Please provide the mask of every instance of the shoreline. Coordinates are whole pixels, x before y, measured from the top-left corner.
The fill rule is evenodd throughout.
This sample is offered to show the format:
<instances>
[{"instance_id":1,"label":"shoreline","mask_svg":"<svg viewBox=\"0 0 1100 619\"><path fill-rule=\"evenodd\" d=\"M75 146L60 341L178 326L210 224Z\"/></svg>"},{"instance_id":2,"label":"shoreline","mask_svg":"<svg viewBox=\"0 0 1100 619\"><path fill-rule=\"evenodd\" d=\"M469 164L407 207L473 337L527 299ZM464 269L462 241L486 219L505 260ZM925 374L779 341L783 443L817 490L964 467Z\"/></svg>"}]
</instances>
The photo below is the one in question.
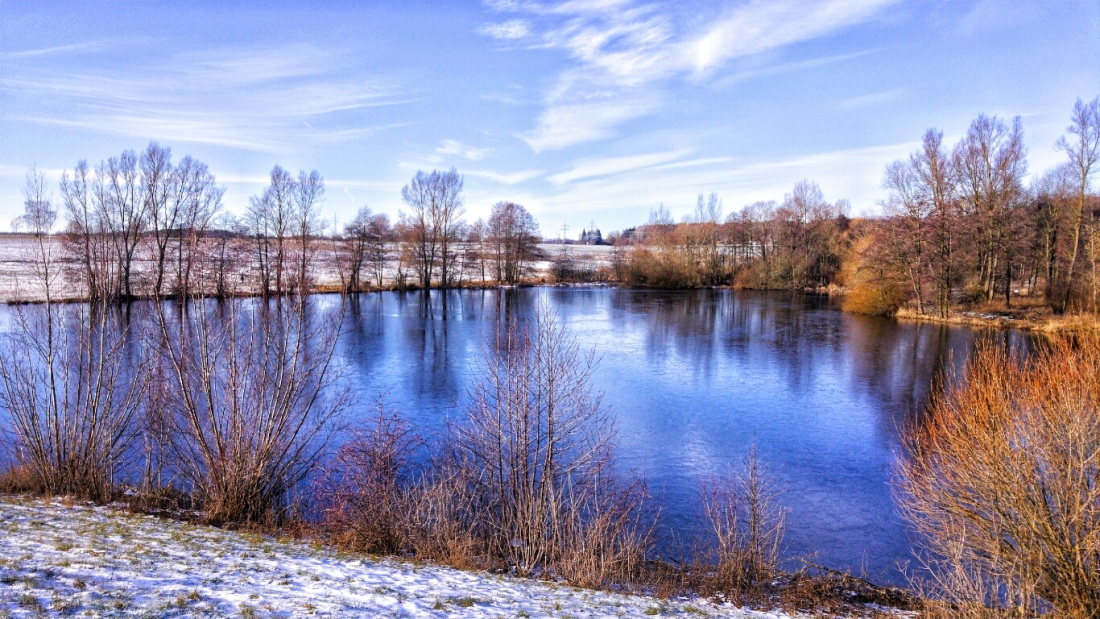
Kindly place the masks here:
<instances>
[{"instance_id":1,"label":"shoreline","mask_svg":"<svg viewBox=\"0 0 1100 619\"><path fill-rule=\"evenodd\" d=\"M1100 333L1100 317L1085 314L1057 315L1046 313L1040 316L1022 317L1007 315L998 311L955 309L945 318L932 313L920 314L909 308L900 308L893 315L884 316L902 322L920 322L985 329L1018 330L1050 336L1062 334L1085 333ZM766 292L786 292L833 297L845 295L845 290L833 287L821 289L753 288L733 286L712 286L678 289L667 289L622 285L613 281L592 281L554 282L543 276L512 284L489 282L465 283L445 289L449 291L474 290L499 290L521 288L550 287L555 288L591 287L670 292L682 292L700 290L720 290ZM386 292L419 292L423 289L417 285L374 287L349 293L338 285L322 284L314 287L310 294L343 294L350 295ZM0 300L0 304L11 306L36 305L43 304L46 300L14 297ZM52 301L61 304L88 303L91 299L77 295L60 295ZM222 299L242 299L263 298L261 293L248 291L221 296ZM126 301L114 301L118 304L155 300L154 295L137 295ZM188 300L220 298L215 294L187 295ZM173 294L162 295L161 300L176 300L180 296ZM272 298L293 296L293 292L268 295ZM443 289L432 287L431 292L442 292Z\"/></svg>"},{"instance_id":2,"label":"shoreline","mask_svg":"<svg viewBox=\"0 0 1100 619\"><path fill-rule=\"evenodd\" d=\"M892 317L899 321L920 322L988 329L1009 330L1017 330L1050 336L1083 333L1100 333L1100 317L1082 314L1064 315L1048 315L1032 318L1019 318L994 312L983 312L968 310L955 310L946 318L931 314L919 314L908 308L901 308Z\"/></svg>"}]
</instances>

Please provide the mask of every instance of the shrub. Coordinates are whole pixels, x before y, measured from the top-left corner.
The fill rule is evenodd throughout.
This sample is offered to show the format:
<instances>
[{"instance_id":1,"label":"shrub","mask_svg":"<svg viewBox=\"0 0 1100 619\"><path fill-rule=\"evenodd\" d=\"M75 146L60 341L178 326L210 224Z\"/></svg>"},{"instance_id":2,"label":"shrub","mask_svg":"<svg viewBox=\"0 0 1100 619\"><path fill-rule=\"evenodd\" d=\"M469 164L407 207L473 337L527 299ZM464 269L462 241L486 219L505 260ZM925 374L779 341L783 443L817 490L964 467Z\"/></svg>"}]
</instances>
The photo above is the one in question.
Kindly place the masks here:
<instances>
[{"instance_id":1,"label":"shrub","mask_svg":"<svg viewBox=\"0 0 1100 619\"><path fill-rule=\"evenodd\" d=\"M637 524L636 493L621 487L611 474L614 448L614 424L600 398L588 385L596 363L593 354L582 354L550 309L541 305L527 323L508 322L488 347L481 363L482 380L472 387L466 422L455 426L452 441L455 461L472 473L475 494L487 507L478 513L490 552L503 558L520 574L567 565L575 579L602 580L613 571L619 576L633 565L631 557L643 553L646 540Z\"/></svg>"},{"instance_id":2,"label":"shrub","mask_svg":"<svg viewBox=\"0 0 1100 619\"><path fill-rule=\"evenodd\" d=\"M893 316L905 304L909 296L907 289L902 285L892 281L879 279L859 278L851 287L842 304L844 311L869 315L886 316Z\"/></svg>"},{"instance_id":3,"label":"shrub","mask_svg":"<svg viewBox=\"0 0 1100 619\"><path fill-rule=\"evenodd\" d=\"M680 247L660 247L653 249L639 247L630 253L625 268L625 281L628 285L662 289L682 289L698 287L701 283L701 270Z\"/></svg>"},{"instance_id":4,"label":"shrub","mask_svg":"<svg viewBox=\"0 0 1100 619\"><path fill-rule=\"evenodd\" d=\"M316 486L316 494L324 500L323 523L341 545L358 551L392 554L407 550L407 514L412 502L408 500L412 480L411 473L414 453L422 443L405 419L387 409L381 400L376 407L377 415L370 421L353 427L347 440L336 452L324 475L320 476Z\"/></svg>"},{"instance_id":5,"label":"shrub","mask_svg":"<svg viewBox=\"0 0 1100 619\"><path fill-rule=\"evenodd\" d=\"M158 381L159 400L155 423L164 454L212 523L259 523L281 519L287 513L289 495L315 465L330 438L334 419L346 403L347 391L338 386L332 359L339 329L339 316L308 316L305 298L279 298L268 301L228 301L216 305L197 302L172 315L159 303L155 304L161 372Z\"/></svg>"},{"instance_id":6,"label":"shrub","mask_svg":"<svg viewBox=\"0 0 1100 619\"><path fill-rule=\"evenodd\" d=\"M101 502L112 500L117 471L136 433L133 422L143 403L148 381L144 363L132 353L133 334L126 318L99 304L71 306L46 305L13 311L13 329L0 340L0 408L6 410L13 429L15 464L20 473L19 487L51 494L64 494Z\"/></svg>"},{"instance_id":7,"label":"shrub","mask_svg":"<svg viewBox=\"0 0 1100 619\"><path fill-rule=\"evenodd\" d=\"M721 478L713 478L703 483L701 489L701 502L703 513L715 540L715 575L708 588L724 591L744 592L772 579L777 573L778 561L784 533L787 510L778 504L779 489L772 484L754 445L745 458L743 471L738 473L731 472Z\"/></svg>"},{"instance_id":8,"label":"shrub","mask_svg":"<svg viewBox=\"0 0 1100 619\"><path fill-rule=\"evenodd\" d=\"M906 432L904 457L899 462L897 491L903 512L925 542L923 560L931 577L925 584L941 603L930 606L942 616L984 616L1011 608L1033 615L1050 608L1059 616L1079 619L1100 617L1100 340L1090 337L1075 341L1057 340L1024 360L992 345L981 348L969 362L964 378L933 402L927 415Z\"/></svg>"}]
</instances>

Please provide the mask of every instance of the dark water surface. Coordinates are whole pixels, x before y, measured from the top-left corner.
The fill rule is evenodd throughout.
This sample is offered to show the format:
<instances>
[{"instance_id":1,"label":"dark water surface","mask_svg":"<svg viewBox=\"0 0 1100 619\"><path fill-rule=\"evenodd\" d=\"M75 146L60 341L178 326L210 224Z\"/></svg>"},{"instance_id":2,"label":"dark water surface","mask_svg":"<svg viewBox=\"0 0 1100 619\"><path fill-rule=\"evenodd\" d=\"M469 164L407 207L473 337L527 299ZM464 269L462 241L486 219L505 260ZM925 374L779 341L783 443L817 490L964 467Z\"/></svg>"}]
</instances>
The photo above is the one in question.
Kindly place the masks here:
<instances>
[{"instance_id":1,"label":"dark water surface","mask_svg":"<svg viewBox=\"0 0 1100 619\"><path fill-rule=\"evenodd\" d=\"M351 303L339 352L350 368L357 406L364 407L381 393L428 434L440 430L449 418L458 418L484 339L503 312L528 312L543 299L557 311L582 348L593 349L602 357L593 379L618 422L621 466L644 471L655 495L663 501L663 531L674 530L687 537L704 532L697 511L700 480L738 465L754 441L777 482L787 488L782 499L788 508L787 554L867 575L877 581L898 582L898 564L911 558L911 544L891 497L889 481L900 425L923 408L932 386L959 367L981 337L996 337L1026 348L1027 335L1011 332L985 333L969 329L846 314L827 298L793 294L728 291L659 292L602 288L531 288L527 289L449 292L445 311L440 293L433 293L429 306L418 293L369 294Z\"/></svg>"}]
</instances>

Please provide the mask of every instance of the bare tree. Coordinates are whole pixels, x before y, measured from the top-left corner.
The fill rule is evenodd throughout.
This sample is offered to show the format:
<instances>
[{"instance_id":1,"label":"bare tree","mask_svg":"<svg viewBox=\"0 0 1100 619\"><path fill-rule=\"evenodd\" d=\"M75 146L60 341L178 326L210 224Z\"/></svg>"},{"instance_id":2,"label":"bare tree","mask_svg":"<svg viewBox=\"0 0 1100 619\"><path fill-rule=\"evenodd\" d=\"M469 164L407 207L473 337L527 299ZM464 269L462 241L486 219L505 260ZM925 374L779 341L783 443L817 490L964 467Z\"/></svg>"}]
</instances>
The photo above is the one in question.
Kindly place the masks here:
<instances>
[{"instance_id":1,"label":"bare tree","mask_svg":"<svg viewBox=\"0 0 1100 619\"><path fill-rule=\"evenodd\" d=\"M367 224L367 243L364 257L366 261L367 269L376 287L382 288L385 281L387 265L389 261L391 252L388 248L389 244L393 239L393 233L388 216L383 213L372 215Z\"/></svg>"},{"instance_id":2,"label":"bare tree","mask_svg":"<svg viewBox=\"0 0 1100 619\"><path fill-rule=\"evenodd\" d=\"M365 206L359 209L355 218L344 226L342 242L338 244L337 257L341 274L341 280L345 292L357 292L361 290L361 277L368 239L368 223L372 213L369 208Z\"/></svg>"},{"instance_id":3,"label":"bare tree","mask_svg":"<svg viewBox=\"0 0 1100 619\"><path fill-rule=\"evenodd\" d=\"M946 318L950 312L951 294L956 276L957 230L957 174L949 156L942 146L942 132L930 128L924 136L921 150L910 155L910 167L916 178L919 200L926 204L928 222L927 231L935 271L934 282L936 308L941 318Z\"/></svg>"},{"instance_id":4,"label":"bare tree","mask_svg":"<svg viewBox=\"0 0 1100 619\"><path fill-rule=\"evenodd\" d=\"M187 156L176 165L171 163L171 151L154 142L142 153L140 160L146 213L149 219L148 227L154 239L154 278L152 294L157 297L162 295L170 254L170 242L175 241L176 282L175 287L178 294L186 294L190 289L190 279L195 257L204 234L211 221L220 209L224 188L218 188L206 165Z\"/></svg>"},{"instance_id":5,"label":"bare tree","mask_svg":"<svg viewBox=\"0 0 1100 619\"><path fill-rule=\"evenodd\" d=\"M176 294L185 296L193 291L192 279L197 263L206 259L202 255L207 233L221 209L225 187L217 187L215 178L208 170L206 165L187 156L175 168L173 187L173 201L181 204L177 227L178 233L176 263Z\"/></svg>"},{"instance_id":6,"label":"bare tree","mask_svg":"<svg viewBox=\"0 0 1100 619\"><path fill-rule=\"evenodd\" d=\"M705 285L717 285L725 283L726 259L721 247L722 235L722 215L723 205L716 192L711 192L705 201L702 192L698 195L694 222L696 228L694 236L699 246L699 262L704 275Z\"/></svg>"},{"instance_id":7,"label":"bare tree","mask_svg":"<svg viewBox=\"0 0 1100 619\"><path fill-rule=\"evenodd\" d=\"M515 284L528 274L530 263L537 258L538 224L532 215L521 205L510 202L499 202L494 205L487 225L487 229L496 275L496 281L504 283Z\"/></svg>"},{"instance_id":8,"label":"bare tree","mask_svg":"<svg viewBox=\"0 0 1100 619\"><path fill-rule=\"evenodd\" d=\"M81 283L87 298L94 301L108 297L114 263L111 259L104 215L97 207L93 187L94 183L93 176L86 161L80 161L73 170L71 178L66 171L61 179L61 193L68 224L64 239L66 250L72 255L79 266L75 278Z\"/></svg>"},{"instance_id":9,"label":"bare tree","mask_svg":"<svg viewBox=\"0 0 1100 619\"><path fill-rule=\"evenodd\" d=\"M465 212L462 196L463 180L452 167L450 171L439 174L435 183L437 199L434 221L440 243L440 248L442 261L441 274L441 286L444 290L451 285L451 266L454 257L453 246L459 239L462 224L461 217Z\"/></svg>"},{"instance_id":10,"label":"bare tree","mask_svg":"<svg viewBox=\"0 0 1100 619\"><path fill-rule=\"evenodd\" d=\"M97 167L93 190L102 219L106 224L106 232L110 235L115 255L117 280L112 291L114 297L126 300L134 298L133 277L133 266L135 254L146 226L147 203L145 199L141 172L135 152L129 149L117 157L112 157Z\"/></svg>"},{"instance_id":11,"label":"bare tree","mask_svg":"<svg viewBox=\"0 0 1100 619\"><path fill-rule=\"evenodd\" d=\"M451 247L457 238L457 229L464 210L461 194L463 181L453 168L445 172L433 171L429 174L419 171L402 190L402 198L411 211L405 218L408 240L411 244L422 287L426 290L430 289L436 267L440 269L440 287L446 289L449 285L449 267L452 257Z\"/></svg>"},{"instance_id":12,"label":"bare tree","mask_svg":"<svg viewBox=\"0 0 1100 619\"><path fill-rule=\"evenodd\" d=\"M324 193L324 179L315 169L308 174L304 171L299 172L298 180L294 185L293 196L294 200L293 223L298 255L295 283L296 289L300 291L306 290L311 286L310 277L310 268L314 251L311 241L321 227L319 209L319 203Z\"/></svg>"},{"instance_id":13,"label":"bare tree","mask_svg":"<svg viewBox=\"0 0 1100 619\"><path fill-rule=\"evenodd\" d=\"M35 245L31 252L30 261L33 266L33 278L41 287L47 306L54 300L54 291L61 274L59 260L53 240L53 232L57 221L58 211L54 208L52 198L46 188L45 174L33 168L27 173L23 190L24 200L24 213L13 221L13 228L20 231L25 230L31 234Z\"/></svg>"},{"instance_id":14,"label":"bare tree","mask_svg":"<svg viewBox=\"0 0 1100 619\"><path fill-rule=\"evenodd\" d=\"M246 221L255 242L257 269L260 281L260 294L266 297L271 294L284 294L288 287L287 265L289 248L288 243L294 221L295 181L286 170L277 165L271 171L269 185L260 196L253 196L250 200L250 206L246 214Z\"/></svg>"},{"instance_id":15,"label":"bare tree","mask_svg":"<svg viewBox=\"0 0 1100 619\"><path fill-rule=\"evenodd\" d=\"M889 255L907 274L917 305L918 314L924 314L924 283L927 265L926 247L927 239L926 221L933 207L921 190L919 174L912 166L899 160L892 163L887 167L883 185L891 194L883 206L888 218L886 225L886 239L890 246Z\"/></svg>"},{"instance_id":16,"label":"bare tree","mask_svg":"<svg viewBox=\"0 0 1100 619\"><path fill-rule=\"evenodd\" d=\"M244 223L231 213L223 213L213 221L214 229L209 243L205 248L205 252L200 258L200 272L207 274L213 279L213 294L220 299L239 294L244 275L240 272L243 266L249 263L250 251L248 239L249 231ZM186 295L197 292L189 286L183 286Z\"/></svg>"},{"instance_id":17,"label":"bare tree","mask_svg":"<svg viewBox=\"0 0 1100 619\"><path fill-rule=\"evenodd\" d=\"M959 174L962 195L968 205L978 247L976 254L979 285L988 301L994 298L997 281L1004 268L1003 284L1007 301L1011 294L1011 273L1012 262L1007 253L1010 238L1011 208L1018 200L1022 191L1022 178L1026 171L1026 151L1020 118L1015 118L1011 128L998 118L980 115L971 125L965 137L954 149L953 163Z\"/></svg>"},{"instance_id":18,"label":"bare tree","mask_svg":"<svg viewBox=\"0 0 1100 619\"><path fill-rule=\"evenodd\" d=\"M69 494L98 501L110 501L117 478L117 468L134 433L131 422L142 403L146 383L142 363L129 366L125 348L130 329L99 304L58 306L51 295L57 274L50 236L58 215L44 189L44 176L32 170L26 179L24 215L17 220L20 227L28 229L36 241L35 275L46 294L45 304L13 309L11 329L0 338L4 361L0 366L0 408L6 410L14 431L16 460L32 473L40 491L55 494Z\"/></svg>"},{"instance_id":19,"label":"bare tree","mask_svg":"<svg viewBox=\"0 0 1100 619\"><path fill-rule=\"evenodd\" d=\"M803 180L795 185L791 193L786 195L782 206L777 210L778 232L781 238L780 247L784 250L780 271L788 287L824 286L839 268L839 257L836 245L837 224L843 215L840 202L835 206L827 203L819 186L814 182Z\"/></svg>"},{"instance_id":20,"label":"bare tree","mask_svg":"<svg viewBox=\"0 0 1100 619\"><path fill-rule=\"evenodd\" d=\"M173 183L174 170L171 161L171 151L152 141L141 155L139 164L141 169L143 197L151 231L154 239L154 272L153 294L159 297L162 291L168 255L168 245L170 236L177 227L180 211L183 204L178 195L172 195L171 187Z\"/></svg>"},{"instance_id":21,"label":"bare tree","mask_svg":"<svg viewBox=\"0 0 1100 619\"><path fill-rule=\"evenodd\" d=\"M465 263L470 271L478 276L478 281L482 283L486 282L486 268L488 261L488 248L487 244L489 231L486 221L479 219L469 226L465 249Z\"/></svg>"},{"instance_id":22,"label":"bare tree","mask_svg":"<svg viewBox=\"0 0 1100 619\"><path fill-rule=\"evenodd\" d=\"M1078 267L1079 258L1089 230L1086 214L1086 201L1094 168L1100 159L1100 96L1087 104L1080 100L1076 102L1068 131L1072 138L1061 137L1057 143L1057 147L1066 152L1075 175L1076 187L1076 201L1070 231L1068 263L1062 272L1062 279L1058 282L1060 299L1059 308L1063 310L1068 306L1072 289L1071 281ZM1094 290L1092 301L1095 307L1097 301ZM1094 289L1096 285L1094 273Z\"/></svg>"}]
</instances>

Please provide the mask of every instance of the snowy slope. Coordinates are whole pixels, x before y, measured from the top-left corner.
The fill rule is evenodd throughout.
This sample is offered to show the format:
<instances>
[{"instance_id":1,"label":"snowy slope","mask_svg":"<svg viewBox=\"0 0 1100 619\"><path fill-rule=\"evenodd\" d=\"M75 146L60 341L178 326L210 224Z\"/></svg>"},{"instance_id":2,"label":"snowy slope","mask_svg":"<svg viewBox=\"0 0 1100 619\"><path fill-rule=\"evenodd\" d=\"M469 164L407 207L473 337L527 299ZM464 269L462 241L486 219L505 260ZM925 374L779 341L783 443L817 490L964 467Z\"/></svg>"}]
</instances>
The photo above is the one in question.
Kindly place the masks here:
<instances>
[{"instance_id":1,"label":"snowy slope","mask_svg":"<svg viewBox=\"0 0 1100 619\"><path fill-rule=\"evenodd\" d=\"M784 615L746 611L702 600L670 601L591 591L564 586L392 560L371 561L305 545L110 510L16 497L0 497L0 617L64 616L219 617L464 617L477 618L548 617L561 618L673 616L692 617L780 618Z\"/></svg>"}]
</instances>

